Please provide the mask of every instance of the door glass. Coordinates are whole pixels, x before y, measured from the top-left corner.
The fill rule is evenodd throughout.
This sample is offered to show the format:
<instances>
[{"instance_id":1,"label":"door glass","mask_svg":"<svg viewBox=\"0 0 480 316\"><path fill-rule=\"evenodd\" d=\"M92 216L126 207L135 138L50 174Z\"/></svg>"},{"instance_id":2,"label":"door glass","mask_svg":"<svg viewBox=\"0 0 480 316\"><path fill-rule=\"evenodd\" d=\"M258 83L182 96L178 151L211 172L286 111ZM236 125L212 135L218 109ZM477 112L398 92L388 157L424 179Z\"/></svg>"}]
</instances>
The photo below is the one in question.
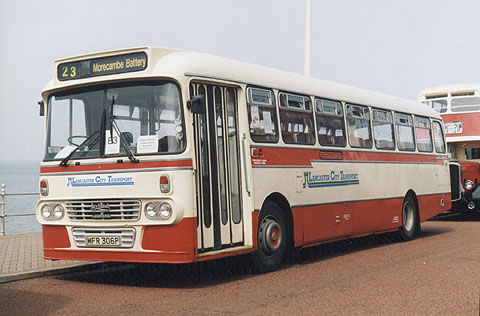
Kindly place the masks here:
<instances>
[{"instance_id":1,"label":"door glass","mask_svg":"<svg viewBox=\"0 0 480 316\"><path fill-rule=\"evenodd\" d=\"M239 172L238 149L236 119L236 112L235 93L233 89L227 87L226 94L227 125L228 127L228 153L230 169L229 167L230 185L231 195L232 217L234 223L237 224L241 222L240 192L239 177Z\"/></svg>"},{"instance_id":2,"label":"door glass","mask_svg":"<svg viewBox=\"0 0 480 316\"><path fill-rule=\"evenodd\" d=\"M221 218L223 225L226 225L228 221L227 202L226 196L227 192L226 181L226 169L224 152L225 146L223 135L223 123L222 90L218 86L215 90L215 108L216 112L217 150L218 172L219 178L220 206L221 212Z\"/></svg>"},{"instance_id":3,"label":"door glass","mask_svg":"<svg viewBox=\"0 0 480 316\"><path fill-rule=\"evenodd\" d=\"M201 157L200 161L201 175L201 182L203 207L204 223L205 227L210 228L212 220L211 218L210 189L209 154L208 149L207 125L206 114L199 114L198 117L199 121L199 125L200 153ZM206 97L205 88L199 85L198 94Z\"/></svg>"}]
</instances>

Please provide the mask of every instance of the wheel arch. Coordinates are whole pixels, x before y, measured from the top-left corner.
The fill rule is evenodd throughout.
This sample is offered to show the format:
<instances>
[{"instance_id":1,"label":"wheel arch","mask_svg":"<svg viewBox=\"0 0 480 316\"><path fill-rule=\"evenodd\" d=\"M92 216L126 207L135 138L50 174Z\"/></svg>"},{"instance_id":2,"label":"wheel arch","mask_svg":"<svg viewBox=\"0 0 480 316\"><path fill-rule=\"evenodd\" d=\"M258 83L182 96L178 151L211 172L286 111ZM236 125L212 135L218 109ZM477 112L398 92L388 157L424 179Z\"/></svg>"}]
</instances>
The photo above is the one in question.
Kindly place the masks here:
<instances>
[{"instance_id":1,"label":"wheel arch","mask_svg":"<svg viewBox=\"0 0 480 316\"><path fill-rule=\"evenodd\" d=\"M416 207L416 213L418 220L416 224L417 232L418 234L420 231L420 221L421 223L420 216L420 209L417 195L413 189L409 189L405 195L405 197L409 196L410 195L413 199L415 203Z\"/></svg>"},{"instance_id":2,"label":"wheel arch","mask_svg":"<svg viewBox=\"0 0 480 316\"><path fill-rule=\"evenodd\" d=\"M293 215L290 204L284 195L278 192L274 192L267 196L263 202L262 207L268 203L274 203L279 206L282 212L283 216L285 220L287 232L287 249L290 249L294 247L295 240L294 239L294 228Z\"/></svg>"}]
</instances>

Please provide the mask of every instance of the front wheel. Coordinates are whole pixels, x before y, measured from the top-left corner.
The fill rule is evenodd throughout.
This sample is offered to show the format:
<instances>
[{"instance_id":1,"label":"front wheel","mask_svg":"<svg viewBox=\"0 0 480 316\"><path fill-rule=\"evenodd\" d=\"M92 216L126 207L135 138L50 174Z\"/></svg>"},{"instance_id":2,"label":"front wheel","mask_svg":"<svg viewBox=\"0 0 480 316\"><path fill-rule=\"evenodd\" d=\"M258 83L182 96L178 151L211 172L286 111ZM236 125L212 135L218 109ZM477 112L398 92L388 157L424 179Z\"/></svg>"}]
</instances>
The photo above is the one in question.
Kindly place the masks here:
<instances>
[{"instance_id":1,"label":"front wheel","mask_svg":"<svg viewBox=\"0 0 480 316\"><path fill-rule=\"evenodd\" d=\"M399 229L399 236L402 240L407 241L411 240L415 238L419 232L419 226L418 208L415 200L410 194L405 197L402 208L402 225Z\"/></svg>"},{"instance_id":2,"label":"front wheel","mask_svg":"<svg viewBox=\"0 0 480 316\"><path fill-rule=\"evenodd\" d=\"M265 273L273 271L282 263L285 254L286 246L286 230L285 221L280 208L275 203L267 203L262 209L259 220L259 223L257 233L257 249L253 255L253 261L256 272L261 273Z\"/></svg>"}]
</instances>

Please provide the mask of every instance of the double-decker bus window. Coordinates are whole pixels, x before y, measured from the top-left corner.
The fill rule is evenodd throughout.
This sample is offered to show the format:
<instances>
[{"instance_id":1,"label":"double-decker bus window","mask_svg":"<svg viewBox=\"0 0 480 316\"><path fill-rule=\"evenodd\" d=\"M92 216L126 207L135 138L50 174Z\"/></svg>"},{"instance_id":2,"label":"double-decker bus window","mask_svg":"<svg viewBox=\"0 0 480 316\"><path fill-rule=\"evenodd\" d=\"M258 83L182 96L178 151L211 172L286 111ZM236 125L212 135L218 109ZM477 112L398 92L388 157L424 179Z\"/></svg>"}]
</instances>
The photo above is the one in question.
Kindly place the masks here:
<instances>
[{"instance_id":1,"label":"double-decker bus window","mask_svg":"<svg viewBox=\"0 0 480 316\"><path fill-rule=\"evenodd\" d=\"M368 107L355 105L347 104L347 124L348 134L350 146L360 148L372 148L372 140L370 120L370 116Z\"/></svg>"},{"instance_id":2,"label":"double-decker bus window","mask_svg":"<svg viewBox=\"0 0 480 316\"><path fill-rule=\"evenodd\" d=\"M464 97L460 98L453 98L451 101L451 108L452 112L460 112L475 111L479 111L480 109L480 97Z\"/></svg>"},{"instance_id":3,"label":"double-decker bus window","mask_svg":"<svg viewBox=\"0 0 480 316\"><path fill-rule=\"evenodd\" d=\"M433 152L433 147L431 133L431 126L429 118L415 116L415 131L418 151L423 152Z\"/></svg>"},{"instance_id":4,"label":"double-decker bus window","mask_svg":"<svg viewBox=\"0 0 480 316\"><path fill-rule=\"evenodd\" d=\"M440 99L436 100L429 100L421 102L431 107L435 110L440 113L445 113L447 110L447 100L443 99Z\"/></svg>"},{"instance_id":5,"label":"double-decker bus window","mask_svg":"<svg viewBox=\"0 0 480 316\"><path fill-rule=\"evenodd\" d=\"M311 109L311 101L309 97L283 93L279 93L280 103L280 123L283 141L288 144L314 144L315 140L313 120L313 113Z\"/></svg>"},{"instance_id":6,"label":"double-decker bus window","mask_svg":"<svg viewBox=\"0 0 480 316\"><path fill-rule=\"evenodd\" d=\"M258 88L248 88L247 93L248 113L251 139L257 142L278 142L277 122L277 118L275 106L275 99L272 91Z\"/></svg>"},{"instance_id":7,"label":"double-decker bus window","mask_svg":"<svg viewBox=\"0 0 480 316\"><path fill-rule=\"evenodd\" d=\"M375 142L375 147L378 149L387 149L391 150L395 149L393 119L392 112L388 111L373 109L372 113L373 125L374 136Z\"/></svg>"},{"instance_id":8,"label":"double-decker bus window","mask_svg":"<svg viewBox=\"0 0 480 316\"><path fill-rule=\"evenodd\" d=\"M480 97L469 97L465 98L453 98L451 102L452 112L464 112L479 111L480 109Z\"/></svg>"},{"instance_id":9,"label":"double-decker bus window","mask_svg":"<svg viewBox=\"0 0 480 316\"><path fill-rule=\"evenodd\" d=\"M343 113L343 108L341 102L321 99L315 99L315 108L317 124L317 133L320 144L326 146L345 146L346 142L345 135L345 125Z\"/></svg>"},{"instance_id":10,"label":"double-decker bus window","mask_svg":"<svg viewBox=\"0 0 480 316\"><path fill-rule=\"evenodd\" d=\"M445 153L446 151L446 145L443 136L442 128L440 122L436 121L433 121L433 132L435 147L435 151L438 153Z\"/></svg>"},{"instance_id":11,"label":"double-decker bus window","mask_svg":"<svg viewBox=\"0 0 480 316\"><path fill-rule=\"evenodd\" d=\"M396 129L398 149L402 151L415 151L415 143L414 138L413 121L411 115L400 113L395 113L396 123Z\"/></svg>"},{"instance_id":12,"label":"double-decker bus window","mask_svg":"<svg viewBox=\"0 0 480 316\"><path fill-rule=\"evenodd\" d=\"M465 153L466 159L470 160L475 159L480 159L480 148L465 148Z\"/></svg>"}]
</instances>

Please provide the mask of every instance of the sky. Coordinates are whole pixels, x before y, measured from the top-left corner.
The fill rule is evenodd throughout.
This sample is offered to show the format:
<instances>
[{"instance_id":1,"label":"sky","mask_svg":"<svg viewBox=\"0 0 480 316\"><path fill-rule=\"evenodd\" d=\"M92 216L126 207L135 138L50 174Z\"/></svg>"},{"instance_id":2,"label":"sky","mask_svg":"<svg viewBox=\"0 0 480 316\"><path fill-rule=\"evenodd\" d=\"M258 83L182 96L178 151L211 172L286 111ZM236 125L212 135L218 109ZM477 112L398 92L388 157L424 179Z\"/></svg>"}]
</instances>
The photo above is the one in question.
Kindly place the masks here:
<instances>
[{"instance_id":1,"label":"sky","mask_svg":"<svg viewBox=\"0 0 480 316\"><path fill-rule=\"evenodd\" d=\"M142 46L169 47L204 52L302 74L304 69L305 25L306 0L156 0L77 0L14 0L0 0L0 161L9 160L39 161L43 158L44 121L38 114L38 103L43 88L53 76L53 62L57 59L99 51ZM448 0L312 0L312 19L311 76L415 100L421 88L453 83L479 82L480 61L480 0Z\"/></svg>"}]
</instances>

